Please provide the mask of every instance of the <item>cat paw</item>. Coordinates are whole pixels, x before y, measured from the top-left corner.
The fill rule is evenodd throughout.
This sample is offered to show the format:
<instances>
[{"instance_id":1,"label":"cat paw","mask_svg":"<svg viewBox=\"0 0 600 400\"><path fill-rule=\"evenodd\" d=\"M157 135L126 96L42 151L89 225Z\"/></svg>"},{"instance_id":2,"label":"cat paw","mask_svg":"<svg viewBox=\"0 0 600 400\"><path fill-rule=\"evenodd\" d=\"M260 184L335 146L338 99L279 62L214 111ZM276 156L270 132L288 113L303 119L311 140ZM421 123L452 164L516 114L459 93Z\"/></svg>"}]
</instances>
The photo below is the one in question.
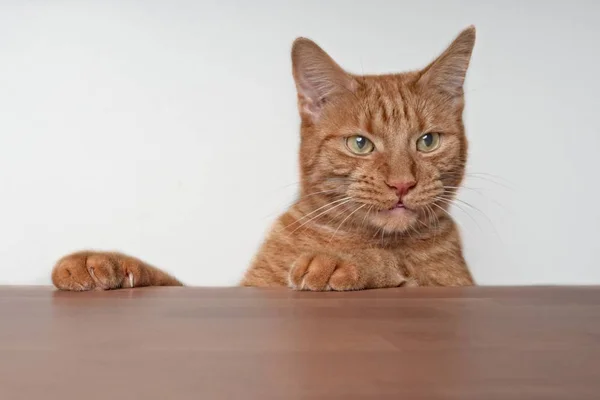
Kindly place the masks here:
<instances>
[{"instance_id":1,"label":"cat paw","mask_svg":"<svg viewBox=\"0 0 600 400\"><path fill-rule=\"evenodd\" d=\"M290 287L297 290L320 291L326 291L330 290L337 291L358 290L363 288L360 282L359 270L354 264L335 256L324 254L304 254L297 259L290 272L289 279Z\"/></svg>"},{"instance_id":2,"label":"cat paw","mask_svg":"<svg viewBox=\"0 0 600 400\"><path fill-rule=\"evenodd\" d=\"M88 252L81 252L69 255L59 260L52 272L52 281L59 290L74 291L105 290L116 289L122 287L134 287L133 276L130 272L125 271L117 261L114 255L106 253Z\"/></svg>"}]
</instances>

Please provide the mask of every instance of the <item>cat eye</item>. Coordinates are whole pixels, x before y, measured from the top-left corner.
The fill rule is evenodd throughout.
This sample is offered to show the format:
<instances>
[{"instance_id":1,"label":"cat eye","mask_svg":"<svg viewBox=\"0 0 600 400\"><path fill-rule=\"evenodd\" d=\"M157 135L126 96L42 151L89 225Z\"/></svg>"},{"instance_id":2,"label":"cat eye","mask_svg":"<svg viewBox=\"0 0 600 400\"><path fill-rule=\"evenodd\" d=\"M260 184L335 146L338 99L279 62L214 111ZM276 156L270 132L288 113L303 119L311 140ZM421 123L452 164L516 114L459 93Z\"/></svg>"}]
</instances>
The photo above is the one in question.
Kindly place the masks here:
<instances>
[{"instance_id":1,"label":"cat eye","mask_svg":"<svg viewBox=\"0 0 600 400\"><path fill-rule=\"evenodd\" d=\"M357 155L366 155L372 152L375 148L375 147L372 141L365 137L360 135L354 135L346 138L346 145L349 150L353 153Z\"/></svg>"},{"instance_id":2,"label":"cat eye","mask_svg":"<svg viewBox=\"0 0 600 400\"><path fill-rule=\"evenodd\" d=\"M439 148L440 144L440 133L428 133L423 135L417 140L416 145L418 151L426 153L431 152Z\"/></svg>"}]
</instances>

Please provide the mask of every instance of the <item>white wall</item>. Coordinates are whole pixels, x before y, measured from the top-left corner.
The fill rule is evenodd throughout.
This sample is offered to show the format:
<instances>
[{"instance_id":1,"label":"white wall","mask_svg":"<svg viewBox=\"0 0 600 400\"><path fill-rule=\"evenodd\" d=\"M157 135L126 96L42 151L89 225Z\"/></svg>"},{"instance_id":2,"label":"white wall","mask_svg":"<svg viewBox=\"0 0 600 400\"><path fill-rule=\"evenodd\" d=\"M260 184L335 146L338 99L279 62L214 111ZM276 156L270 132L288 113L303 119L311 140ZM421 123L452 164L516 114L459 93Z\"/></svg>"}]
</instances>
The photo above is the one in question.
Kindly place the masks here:
<instances>
[{"instance_id":1,"label":"white wall","mask_svg":"<svg viewBox=\"0 0 600 400\"><path fill-rule=\"evenodd\" d=\"M190 285L229 285L237 282L270 222L293 198L297 188L296 161L298 120L288 50L297 35L312 37L350 71L376 73L418 68L428 63L464 26L476 24L479 36L468 77L466 122L471 143L471 176L461 197L478 209L454 210L462 226L467 257L478 281L483 284L600 283L600 263L596 249L600 235L599 178L600 125L595 114L600 110L599 45L600 2L546 1L293 1L57 1L29 2L0 0L0 284L47 284L53 262L67 252L83 248L120 249L165 268Z\"/></svg>"}]
</instances>

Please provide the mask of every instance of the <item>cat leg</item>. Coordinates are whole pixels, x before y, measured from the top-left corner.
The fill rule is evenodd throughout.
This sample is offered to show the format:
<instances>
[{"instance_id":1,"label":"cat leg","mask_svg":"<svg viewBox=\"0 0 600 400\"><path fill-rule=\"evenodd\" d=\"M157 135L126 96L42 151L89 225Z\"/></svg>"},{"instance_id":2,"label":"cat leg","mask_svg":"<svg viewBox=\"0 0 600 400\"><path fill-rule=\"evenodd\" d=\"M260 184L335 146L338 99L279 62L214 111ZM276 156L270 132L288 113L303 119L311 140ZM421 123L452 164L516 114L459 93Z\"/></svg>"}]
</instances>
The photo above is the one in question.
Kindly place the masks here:
<instances>
[{"instance_id":1,"label":"cat leg","mask_svg":"<svg viewBox=\"0 0 600 400\"><path fill-rule=\"evenodd\" d=\"M58 261L52 272L52 282L58 289L70 291L107 290L147 286L182 286L180 282L168 274L137 259L120 253L96 252L78 252L67 256Z\"/></svg>"},{"instance_id":2,"label":"cat leg","mask_svg":"<svg viewBox=\"0 0 600 400\"><path fill-rule=\"evenodd\" d=\"M406 284L413 286L415 282L406 278L398 267L394 257L387 257L380 254L370 254L368 250L359 255L351 255L340 256L324 253L305 253L298 258L290 270L289 279L289 286L297 290L324 291L345 291L378 288L398 287Z\"/></svg>"}]
</instances>

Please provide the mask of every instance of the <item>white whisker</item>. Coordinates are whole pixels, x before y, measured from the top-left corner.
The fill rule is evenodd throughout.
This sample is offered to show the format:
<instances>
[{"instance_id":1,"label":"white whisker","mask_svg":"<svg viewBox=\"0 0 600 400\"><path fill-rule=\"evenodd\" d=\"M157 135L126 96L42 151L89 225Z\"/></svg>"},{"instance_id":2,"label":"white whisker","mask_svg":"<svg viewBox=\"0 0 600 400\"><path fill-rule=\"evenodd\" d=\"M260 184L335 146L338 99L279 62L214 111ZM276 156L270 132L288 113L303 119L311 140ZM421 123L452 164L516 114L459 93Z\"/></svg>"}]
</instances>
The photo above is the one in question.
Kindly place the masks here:
<instances>
[{"instance_id":1,"label":"white whisker","mask_svg":"<svg viewBox=\"0 0 600 400\"><path fill-rule=\"evenodd\" d=\"M454 206L468 216L478 227L479 231L483 233L483 231L481 227L474 217L456 203L446 198L442 197L436 197L435 201L439 201L450 206Z\"/></svg>"},{"instance_id":2,"label":"white whisker","mask_svg":"<svg viewBox=\"0 0 600 400\"><path fill-rule=\"evenodd\" d=\"M332 207L320 213L314 217L309 219L293 230L293 231L289 233L292 234L305 225L310 222L314 220L324 214L331 211L336 208L345 204L353 200L351 198L347 198L347 200L335 205Z\"/></svg>"},{"instance_id":3,"label":"white whisker","mask_svg":"<svg viewBox=\"0 0 600 400\"><path fill-rule=\"evenodd\" d=\"M307 214L296 220L292 223L284 227L284 229L287 228L292 225L299 222L313 214L328 206L350 199L350 197L343 197L345 198L335 200L320 207Z\"/></svg>"},{"instance_id":4,"label":"white whisker","mask_svg":"<svg viewBox=\"0 0 600 400\"><path fill-rule=\"evenodd\" d=\"M451 218L455 223L459 225L459 226L462 230L466 230L465 229L462 224L459 223L459 222L452 218L451 214L448 212L443 208L437 204L436 203L432 203L431 205L436 207L440 209L441 210Z\"/></svg>"},{"instance_id":5,"label":"white whisker","mask_svg":"<svg viewBox=\"0 0 600 400\"><path fill-rule=\"evenodd\" d=\"M329 242L331 242L341 227L347 219L348 219L355 213L367 205L365 204L363 204L352 212L347 216L342 221L339 225L330 239Z\"/></svg>"}]
</instances>

